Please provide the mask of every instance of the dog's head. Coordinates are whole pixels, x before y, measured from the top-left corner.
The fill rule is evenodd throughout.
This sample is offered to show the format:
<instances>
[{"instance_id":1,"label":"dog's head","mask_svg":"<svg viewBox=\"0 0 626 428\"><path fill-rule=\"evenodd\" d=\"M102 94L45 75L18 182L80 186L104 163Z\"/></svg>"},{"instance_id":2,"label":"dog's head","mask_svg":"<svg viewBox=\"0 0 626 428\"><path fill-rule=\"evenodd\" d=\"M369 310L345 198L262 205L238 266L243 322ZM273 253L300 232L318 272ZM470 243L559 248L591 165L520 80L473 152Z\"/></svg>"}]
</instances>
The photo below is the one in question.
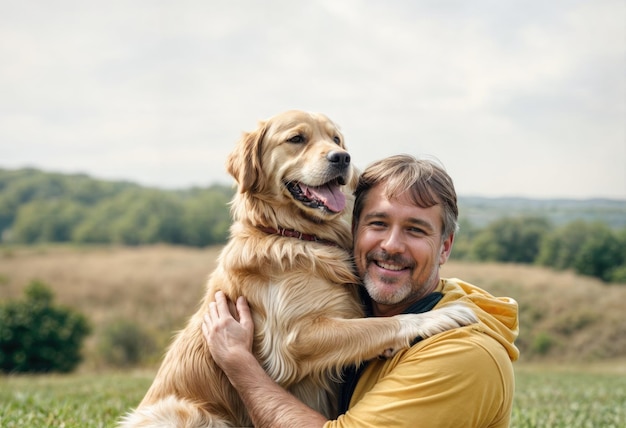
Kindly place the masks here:
<instances>
[{"instance_id":1,"label":"dog's head","mask_svg":"<svg viewBox=\"0 0 626 428\"><path fill-rule=\"evenodd\" d=\"M336 125L324 115L299 111L288 111L261 122L255 131L244 134L234 150L227 159L227 171L237 180L239 193L267 202L276 208L288 204L296 207L308 217L322 221L337 217L346 210L346 196L350 194L356 183L357 175L345 146L344 138Z\"/></svg>"}]
</instances>

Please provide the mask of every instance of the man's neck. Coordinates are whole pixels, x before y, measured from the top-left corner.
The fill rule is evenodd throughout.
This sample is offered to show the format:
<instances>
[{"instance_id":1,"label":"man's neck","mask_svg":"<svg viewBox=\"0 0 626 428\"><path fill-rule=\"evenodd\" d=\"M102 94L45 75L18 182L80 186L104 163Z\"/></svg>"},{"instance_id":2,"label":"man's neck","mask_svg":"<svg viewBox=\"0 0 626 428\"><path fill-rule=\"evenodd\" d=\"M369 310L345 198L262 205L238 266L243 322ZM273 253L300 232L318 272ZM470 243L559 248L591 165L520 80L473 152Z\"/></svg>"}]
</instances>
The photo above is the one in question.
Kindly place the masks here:
<instances>
[{"instance_id":1,"label":"man's neck","mask_svg":"<svg viewBox=\"0 0 626 428\"><path fill-rule=\"evenodd\" d=\"M439 276L430 285L420 290L420 292L412 296L408 299L393 305L387 305L378 303L372 300L372 312L375 317L388 317L398 315L404 313L412 305L437 289L437 287L440 282Z\"/></svg>"}]
</instances>

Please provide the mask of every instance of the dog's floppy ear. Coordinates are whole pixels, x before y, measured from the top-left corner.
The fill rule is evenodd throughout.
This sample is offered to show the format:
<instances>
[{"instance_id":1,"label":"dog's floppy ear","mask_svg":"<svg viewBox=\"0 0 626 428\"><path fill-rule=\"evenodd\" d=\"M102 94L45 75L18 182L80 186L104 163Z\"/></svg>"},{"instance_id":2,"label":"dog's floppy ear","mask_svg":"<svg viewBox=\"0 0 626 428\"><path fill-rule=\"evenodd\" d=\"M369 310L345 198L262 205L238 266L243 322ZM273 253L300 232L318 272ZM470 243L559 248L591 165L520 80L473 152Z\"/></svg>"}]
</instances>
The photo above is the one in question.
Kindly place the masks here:
<instances>
[{"instance_id":1,"label":"dog's floppy ear","mask_svg":"<svg viewBox=\"0 0 626 428\"><path fill-rule=\"evenodd\" d=\"M258 128L254 131L249 133L245 133L238 142L234 150L228 157L226 163L227 171L234 177L238 184L240 193L244 193L257 190L262 172L261 164L262 148L262 144L267 128L267 123L260 123Z\"/></svg>"}]
</instances>

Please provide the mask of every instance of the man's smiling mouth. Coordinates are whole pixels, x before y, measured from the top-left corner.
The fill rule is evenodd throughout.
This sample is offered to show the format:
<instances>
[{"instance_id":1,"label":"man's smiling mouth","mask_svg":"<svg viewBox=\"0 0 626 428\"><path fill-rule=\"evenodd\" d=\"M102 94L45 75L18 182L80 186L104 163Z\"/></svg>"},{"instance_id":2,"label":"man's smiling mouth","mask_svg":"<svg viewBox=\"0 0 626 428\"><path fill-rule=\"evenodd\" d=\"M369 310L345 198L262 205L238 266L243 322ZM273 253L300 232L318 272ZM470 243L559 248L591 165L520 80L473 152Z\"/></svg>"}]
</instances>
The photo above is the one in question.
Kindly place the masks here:
<instances>
[{"instance_id":1,"label":"man's smiling mouth","mask_svg":"<svg viewBox=\"0 0 626 428\"><path fill-rule=\"evenodd\" d=\"M406 266L403 266L385 263L380 261L375 261L375 264L380 267L387 270L394 271L399 271L403 270L407 268Z\"/></svg>"}]
</instances>

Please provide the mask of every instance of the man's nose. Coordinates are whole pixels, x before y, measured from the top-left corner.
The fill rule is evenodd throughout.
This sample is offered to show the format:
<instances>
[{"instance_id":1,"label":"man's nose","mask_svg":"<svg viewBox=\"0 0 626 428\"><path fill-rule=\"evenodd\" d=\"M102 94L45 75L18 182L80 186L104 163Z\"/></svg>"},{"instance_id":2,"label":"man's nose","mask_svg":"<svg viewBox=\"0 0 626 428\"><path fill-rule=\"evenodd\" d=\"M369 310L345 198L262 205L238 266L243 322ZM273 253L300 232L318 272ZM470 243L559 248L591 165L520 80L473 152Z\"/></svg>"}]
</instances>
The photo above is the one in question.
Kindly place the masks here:
<instances>
[{"instance_id":1,"label":"man's nose","mask_svg":"<svg viewBox=\"0 0 626 428\"><path fill-rule=\"evenodd\" d=\"M400 228L389 228L388 232L381 242L381 248L389 253L400 253L404 251L405 247L405 242L404 237Z\"/></svg>"}]
</instances>

